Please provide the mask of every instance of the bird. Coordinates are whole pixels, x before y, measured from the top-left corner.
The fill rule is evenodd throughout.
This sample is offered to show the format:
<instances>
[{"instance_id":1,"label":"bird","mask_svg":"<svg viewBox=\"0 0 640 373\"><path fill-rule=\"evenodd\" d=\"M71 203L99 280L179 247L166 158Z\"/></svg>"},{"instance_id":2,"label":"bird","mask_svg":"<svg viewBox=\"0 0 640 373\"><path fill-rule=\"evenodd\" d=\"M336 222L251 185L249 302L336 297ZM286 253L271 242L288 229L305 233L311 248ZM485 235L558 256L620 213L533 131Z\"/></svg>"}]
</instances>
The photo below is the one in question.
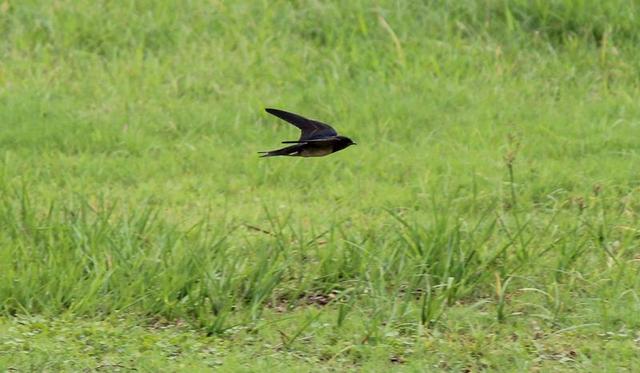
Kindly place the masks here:
<instances>
[{"instance_id":1,"label":"bird","mask_svg":"<svg viewBox=\"0 0 640 373\"><path fill-rule=\"evenodd\" d=\"M266 112L286 121L301 129L301 134L299 140L289 141L283 141L282 144L296 144L279 149L270 151L259 152L263 157L284 156L319 157L328 155L344 149L356 143L346 136L340 136L333 127L327 124L319 121L306 118L296 114L281 110L272 108L265 108Z\"/></svg>"}]
</instances>

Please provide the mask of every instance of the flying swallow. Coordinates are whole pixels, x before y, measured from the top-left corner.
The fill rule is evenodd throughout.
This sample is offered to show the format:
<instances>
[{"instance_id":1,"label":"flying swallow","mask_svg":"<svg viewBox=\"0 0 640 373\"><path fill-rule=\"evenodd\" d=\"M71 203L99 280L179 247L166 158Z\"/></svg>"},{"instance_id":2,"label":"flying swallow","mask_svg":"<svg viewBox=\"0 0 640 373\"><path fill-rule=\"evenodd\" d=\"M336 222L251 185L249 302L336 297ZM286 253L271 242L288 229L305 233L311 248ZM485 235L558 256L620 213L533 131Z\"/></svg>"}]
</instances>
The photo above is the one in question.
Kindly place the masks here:
<instances>
[{"instance_id":1,"label":"flying swallow","mask_svg":"<svg viewBox=\"0 0 640 373\"><path fill-rule=\"evenodd\" d=\"M321 157L341 150L353 145L357 145L350 138L338 135L334 128L324 123L318 121L305 118L296 114L276 109L266 108L265 111L286 121L301 129L301 134L299 139L295 141L283 141L282 144L296 144L283 148L265 152L259 152L263 157L284 156Z\"/></svg>"}]
</instances>

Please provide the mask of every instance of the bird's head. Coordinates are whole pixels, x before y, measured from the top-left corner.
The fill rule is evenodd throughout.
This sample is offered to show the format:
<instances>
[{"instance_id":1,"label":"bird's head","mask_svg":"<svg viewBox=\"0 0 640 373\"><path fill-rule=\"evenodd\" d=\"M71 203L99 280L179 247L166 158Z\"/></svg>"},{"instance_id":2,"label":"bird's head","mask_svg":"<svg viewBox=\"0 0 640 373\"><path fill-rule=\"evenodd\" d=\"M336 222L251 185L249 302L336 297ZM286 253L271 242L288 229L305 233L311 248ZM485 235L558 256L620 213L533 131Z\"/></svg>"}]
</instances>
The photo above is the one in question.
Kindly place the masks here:
<instances>
[{"instance_id":1,"label":"bird's head","mask_svg":"<svg viewBox=\"0 0 640 373\"><path fill-rule=\"evenodd\" d=\"M339 139L341 144L345 147L347 147L353 145L357 145L354 141L347 137L343 136L338 136Z\"/></svg>"}]
</instances>

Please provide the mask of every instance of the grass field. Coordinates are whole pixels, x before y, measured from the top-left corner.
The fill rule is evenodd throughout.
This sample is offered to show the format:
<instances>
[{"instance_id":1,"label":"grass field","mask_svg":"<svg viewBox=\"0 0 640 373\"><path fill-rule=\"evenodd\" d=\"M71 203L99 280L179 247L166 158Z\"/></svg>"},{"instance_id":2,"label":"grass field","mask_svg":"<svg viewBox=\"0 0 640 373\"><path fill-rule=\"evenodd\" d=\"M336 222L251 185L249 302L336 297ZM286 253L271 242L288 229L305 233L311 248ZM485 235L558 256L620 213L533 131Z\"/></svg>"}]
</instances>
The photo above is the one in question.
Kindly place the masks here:
<instances>
[{"instance_id":1,"label":"grass field","mask_svg":"<svg viewBox=\"0 0 640 373\"><path fill-rule=\"evenodd\" d=\"M640 359L640 2L620 0L306 1L20 1L0 0L0 239L0 369L23 371L260 371L590 371L634 371ZM282 108L325 121L360 144L325 158L258 158L257 151L275 149L282 140L296 139L299 131L263 111L264 107Z\"/></svg>"}]
</instances>

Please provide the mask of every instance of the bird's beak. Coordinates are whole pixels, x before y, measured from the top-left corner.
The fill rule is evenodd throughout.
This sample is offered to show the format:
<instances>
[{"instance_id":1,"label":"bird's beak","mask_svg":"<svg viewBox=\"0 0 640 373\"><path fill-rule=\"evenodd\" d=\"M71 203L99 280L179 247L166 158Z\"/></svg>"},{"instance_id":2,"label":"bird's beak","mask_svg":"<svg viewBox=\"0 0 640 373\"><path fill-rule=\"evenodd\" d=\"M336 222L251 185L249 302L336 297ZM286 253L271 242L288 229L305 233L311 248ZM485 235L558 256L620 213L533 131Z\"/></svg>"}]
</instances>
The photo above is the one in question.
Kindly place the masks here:
<instances>
[{"instance_id":1,"label":"bird's beak","mask_svg":"<svg viewBox=\"0 0 640 373\"><path fill-rule=\"evenodd\" d=\"M352 145L357 145L357 143L353 142L352 141Z\"/></svg>"}]
</instances>

